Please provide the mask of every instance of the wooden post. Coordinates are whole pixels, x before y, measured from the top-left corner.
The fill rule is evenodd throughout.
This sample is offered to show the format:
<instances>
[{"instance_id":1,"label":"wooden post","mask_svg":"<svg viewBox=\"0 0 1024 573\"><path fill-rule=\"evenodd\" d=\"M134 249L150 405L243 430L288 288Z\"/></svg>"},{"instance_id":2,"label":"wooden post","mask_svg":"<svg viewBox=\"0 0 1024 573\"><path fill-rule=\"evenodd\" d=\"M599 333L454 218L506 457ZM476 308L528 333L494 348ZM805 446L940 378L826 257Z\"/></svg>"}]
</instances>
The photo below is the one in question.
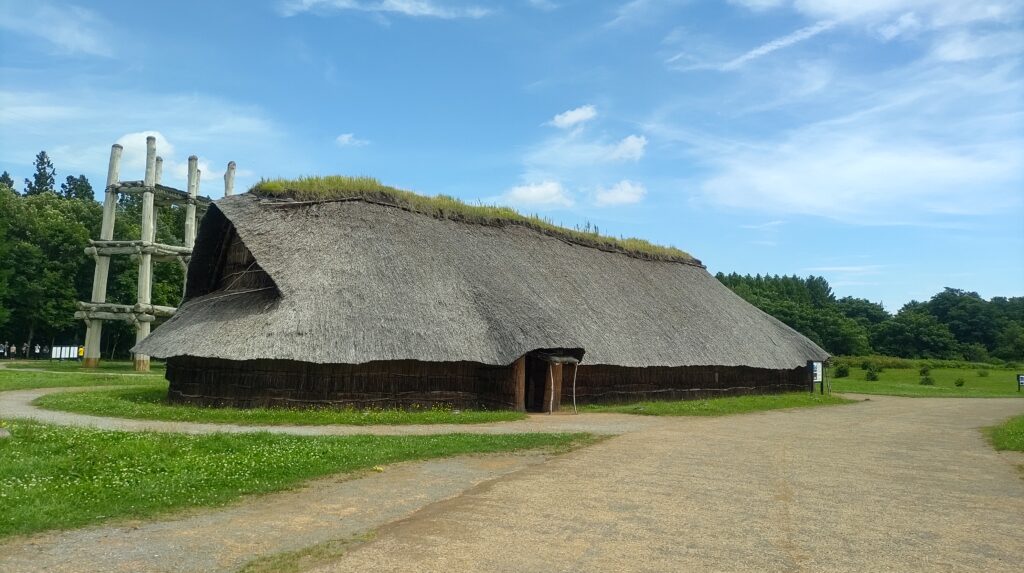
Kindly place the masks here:
<instances>
[{"instance_id":1,"label":"wooden post","mask_svg":"<svg viewBox=\"0 0 1024 573\"><path fill-rule=\"evenodd\" d=\"M115 143L111 149L106 183L100 236L100 240L112 240L116 213L117 193L113 188L119 181L119 174L120 162L123 149L121 145ZM89 368L97 368L101 356L102 320L88 320L87 325L83 366ZM94 273L94 280L91 298L91 303L105 303L110 261L109 256L97 255Z\"/></svg>"},{"instance_id":2,"label":"wooden post","mask_svg":"<svg viewBox=\"0 0 1024 573\"><path fill-rule=\"evenodd\" d=\"M198 183L199 173L197 156L193 155L188 158L187 190L189 201L186 207L185 227L184 246L191 248L194 246L196 231L196 212L195 199L198 193Z\"/></svg>"},{"instance_id":3,"label":"wooden post","mask_svg":"<svg viewBox=\"0 0 1024 573\"><path fill-rule=\"evenodd\" d=\"M162 180L163 158L157 155L156 160L155 171L155 178L154 180L155 184L160 184Z\"/></svg>"},{"instance_id":4,"label":"wooden post","mask_svg":"<svg viewBox=\"0 0 1024 573\"><path fill-rule=\"evenodd\" d=\"M224 196L228 197L233 195L235 173L236 169L236 163L233 161L229 161L224 177Z\"/></svg>"},{"instance_id":5,"label":"wooden post","mask_svg":"<svg viewBox=\"0 0 1024 573\"><path fill-rule=\"evenodd\" d=\"M548 379L545 386L542 410L549 413L560 410L561 393L563 373L563 368L561 363L548 362Z\"/></svg>"},{"instance_id":6,"label":"wooden post","mask_svg":"<svg viewBox=\"0 0 1024 573\"><path fill-rule=\"evenodd\" d=\"M513 387L513 403L516 410L521 412L526 411L525 396L526 360L526 356L522 356L512 363L511 372L511 383Z\"/></svg>"},{"instance_id":7,"label":"wooden post","mask_svg":"<svg viewBox=\"0 0 1024 573\"><path fill-rule=\"evenodd\" d=\"M147 147L146 166L142 207L142 240L150 242L154 241L154 186L156 182L156 160L155 137L149 136L147 140ZM139 257L138 288L137 300L139 304L146 305L151 304L152 274L152 254L143 252ZM149 356L137 353L134 357L134 370L139 371L149 371L150 361ZM136 345L145 339L150 333L150 323L139 321L136 325Z\"/></svg>"}]
</instances>

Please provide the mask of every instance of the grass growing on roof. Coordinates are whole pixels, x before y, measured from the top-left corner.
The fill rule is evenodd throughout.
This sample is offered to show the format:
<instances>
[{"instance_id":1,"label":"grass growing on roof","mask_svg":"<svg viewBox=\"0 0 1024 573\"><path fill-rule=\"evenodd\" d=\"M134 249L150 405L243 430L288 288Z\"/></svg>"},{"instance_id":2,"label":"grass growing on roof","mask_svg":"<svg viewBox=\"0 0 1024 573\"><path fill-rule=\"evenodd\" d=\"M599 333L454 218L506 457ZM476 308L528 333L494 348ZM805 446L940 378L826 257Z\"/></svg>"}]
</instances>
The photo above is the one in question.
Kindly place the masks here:
<instances>
[{"instance_id":1,"label":"grass growing on roof","mask_svg":"<svg viewBox=\"0 0 1024 573\"><path fill-rule=\"evenodd\" d=\"M361 198L390 204L415 212L435 217L489 225L516 224L561 237L580 244L619 251L652 259L698 263L691 255L674 247L656 245L642 239L606 237L597 233L560 227L538 216L525 216L508 207L468 204L447 195L426 196L384 185L374 178L339 176L314 176L290 180L284 179L262 180L251 189L253 193L266 197L287 198L299 201L322 201Z\"/></svg>"},{"instance_id":2,"label":"grass growing on roof","mask_svg":"<svg viewBox=\"0 0 1024 573\"><path fill-rule=\"evenodd\" d=\"M780 394L736 396L698 400L650 401L618 405L587 405L580 408L581 412L608 412L658 416L717 416L769 410L845 404L853 401L836 396L813 394L806 392Z\"/></svg>"},{"instance_id":3,"label":"grass growing on roof","mask_svg":"<svg viewBox=\"0 0 1024 573\"><path fill-rule=\"evenodd\" d=\"M463 454L499 452L539 448L562 450L591 442L588 434L541 434L478 435L302 437L262 433L194 435L122 432L58 426L25 421L0 422L13 436L0 442L0 537L57 528L69 528L118 517L140 518L183 507L223 505L244 495L282 490L314 477L371 468L378 465Z\"/></svg>"},{"instance_id":4,"label":"grass growing on roof","mask_svg":"<svg viewBox=\"0 0 1024 573\"><path fill-rule=\"evenodd\" d=\"M167 387L165 383L152 387L51 394L38 399L33 403L43 408L93 415L137 419L254 425L322 425L331 424L352 425L459 424L471 424L525 419L525 414L507 410L455 410L448 408L432 408L416 410L382 409L340 409L318 408L309 409L255 408L214 408L166 403Z\"/></svg>"}]
</instances>

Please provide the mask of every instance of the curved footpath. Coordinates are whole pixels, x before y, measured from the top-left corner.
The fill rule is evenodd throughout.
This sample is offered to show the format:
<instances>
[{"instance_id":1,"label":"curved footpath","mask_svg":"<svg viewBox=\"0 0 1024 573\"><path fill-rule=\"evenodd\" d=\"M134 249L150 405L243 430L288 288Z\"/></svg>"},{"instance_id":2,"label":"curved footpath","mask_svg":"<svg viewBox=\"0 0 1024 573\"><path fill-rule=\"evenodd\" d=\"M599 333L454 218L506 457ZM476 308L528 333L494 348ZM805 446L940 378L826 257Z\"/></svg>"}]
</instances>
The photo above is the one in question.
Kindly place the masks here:
<instances>
[{"instance_id":1,"label":"curved footpath","mask_svg":"<svg viewBox=\"0 0 1024 573\"><path fill-rule=\"evenodd\" d=\"M993 451L980 429L1024 412L1023 399L904 398L871 395L870 400L846 406L785 410L712 418L651 418L596 414L577 416L534 416L525 421L479 426L389 427L388 432L576 430L622 433L595 445L552 458L537 454L464 457L389 466L385 471L342 481L330 477L293 491L247 498L227 507L195 510L147 522L117 522L68 531L45 533L0 542L0 571L127 572L235 571L249 559L373 531L376 535L315 571L695 571L1018 571L1024 555L1024 483L1020 469L1024 455ZM25 416L52 422L164 431L281 431L291 433L365 433L383 430L372 427L269 428L115 420L37 410L27 403L45 391L0 392L0 417Z\"/></svg>"},{"instance_id":2,"label":"curved footpath","mask_svg":"<svg viewBox=\"0 0 1024 573\"><path fill-rule=\"evenodd\" d=\"M598 434L618 434L657 425L663 419L623 414L588 414L576 415L561 413L552 415L534 414L524 420L478 424L380 425L326 425L306 426L284 425L249 425L148 420L104 417L43 409L33 405L33 401L44 395L60 392L94 391L111 388L111 386L96 387L48 388L0 392L0 418L21 418L56 424L114 430L202 434L222 432L231 433L264 432L304 436L383 435L426 435L460 433L499 434L534 432L586 432Z\"/></svg>"}]
</instances>

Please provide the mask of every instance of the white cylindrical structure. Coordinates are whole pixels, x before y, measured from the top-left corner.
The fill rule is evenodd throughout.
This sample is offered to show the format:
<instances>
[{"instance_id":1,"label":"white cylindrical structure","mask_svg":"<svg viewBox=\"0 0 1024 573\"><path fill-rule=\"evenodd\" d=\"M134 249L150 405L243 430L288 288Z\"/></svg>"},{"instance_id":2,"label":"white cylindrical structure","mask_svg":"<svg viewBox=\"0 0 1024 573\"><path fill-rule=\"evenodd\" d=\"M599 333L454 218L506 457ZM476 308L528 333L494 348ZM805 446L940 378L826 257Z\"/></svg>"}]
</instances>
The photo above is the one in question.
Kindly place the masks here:
<instances>
[{"instance_id":1,"label":"white cylindrical structure","mask_svg":"<svg viewBox=\"0 0 1024 573\"><path fill-rule=\"evenodd\" d=\"M158 155L155 159L155 171L154 184L160 184L162 179L163 158Z\"/></svg>"},{"instance_id":2,"label":"white cylindrical structure","mask_svg":"<svg viewBox=\"0 0 1024 573\"><path fill-rule=\"evenodd\" d=\"M153 189L156 182L156 160L155 137L149 135L147 142L146 166L142 207L142 241L153 242L155 233L154 218L155 214ZM139 304L147 305L151 303L152 281L152 254L143 252L139 257L138 287L137 300ZM150 332L150 322L136 322L136 345L148 336ZM134 370L139 371L149 371L149 356L142 354L134 354Z\"/></svg>"},{"instance_id":3,"label":"white cylindrical structure","mask_svg":"<svg viewBox=\"0 0 1024 573\"><path fill-rule=\"evenodd\" d=\"M236 170L236 164L233 160L228 162L224 177L224 196L228 197L233 195L235 174Z\"/></svg>"},{"instance_id":4,"label":"white cylindrical structure","mask_svg":"<svg viewBox=\"0 0 1024 573\"><path fill-rule=\"evenodd\" d=\"M111 149L104 198L100 236L100 240L109 240L113 239L113 233L116 213L117 193L114 187L119 182L119 171L123 147L118 144L114 144ZM90 368L98 366L101 355L101 343L103 320L87 320L87 326L83 366ZM108 256L97 255L95 264L91 303L105 303L109 271L110 260Z\"/></svg>"},{"instance_id":5,"label":"white cylindrical structure","mask_svg":"<svg viewBox=\"0 0 1024 573\"><path fill-rule=\"evenodd\" d=\"M193 248L196 234L196 209L195 200L198 194L198 184L199 180L198 159L194 154L188 158L187 186L188 202L186 206L185 229L184 243L186 247Z\"/></svg>"}]
</instances>

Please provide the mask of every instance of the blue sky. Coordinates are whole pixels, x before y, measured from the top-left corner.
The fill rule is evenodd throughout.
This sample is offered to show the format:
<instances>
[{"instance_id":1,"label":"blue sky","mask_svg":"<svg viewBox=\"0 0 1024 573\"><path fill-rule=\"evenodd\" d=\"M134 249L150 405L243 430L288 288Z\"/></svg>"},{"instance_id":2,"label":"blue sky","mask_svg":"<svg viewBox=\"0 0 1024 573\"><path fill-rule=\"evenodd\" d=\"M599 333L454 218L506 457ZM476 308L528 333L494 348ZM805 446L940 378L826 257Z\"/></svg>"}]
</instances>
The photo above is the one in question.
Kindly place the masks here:
<instances>
[{"instance_id":1,"label":"blue sky","mask_svg":"<svg viewBox=\"0 0 1024 573\"><path fill-rule=\"evenodd\" d=\"M592 222L605 234L636 236L682 248L702 259L712 272L824 275L838 293L882 302L891 310L952 285L988 296L1024 296L1024 3L1016 0L740 0L721 2L646 0L600 2L588 0L272 0L264 2L0 2L0 166L21 182L40 148L50 152L60 177L82 173L101 186L111 143L126 144L123 179L142 179L144 135L155 131L165 163L165 182L183 187L186 156L199 155L204 175L201 193L220 197L224 164L238 162L238 186L246 188L261 177L333 174L367 175L415 191L511 205L569 226Z\"/></svg>"}]
</instances>

